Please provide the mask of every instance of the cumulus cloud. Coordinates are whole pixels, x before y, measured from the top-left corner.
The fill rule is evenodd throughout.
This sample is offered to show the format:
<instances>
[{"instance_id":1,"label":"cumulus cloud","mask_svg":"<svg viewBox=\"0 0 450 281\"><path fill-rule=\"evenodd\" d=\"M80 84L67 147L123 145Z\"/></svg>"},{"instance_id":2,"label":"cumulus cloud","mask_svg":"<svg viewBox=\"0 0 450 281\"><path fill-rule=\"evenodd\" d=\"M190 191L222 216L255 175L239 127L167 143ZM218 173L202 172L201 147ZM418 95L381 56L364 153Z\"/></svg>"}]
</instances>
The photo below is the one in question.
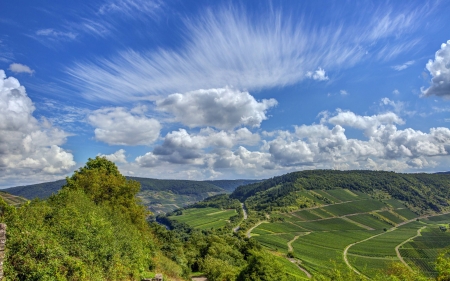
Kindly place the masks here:
<instances>
[{"instance_id":1,"label":"cumulus cloud","mask_svg":"<svg viewBox=\"0 0 450 281\"><path fill-rule=\"evenodd\" d=\"M33 70L28 66L18 63L13 63L9 65L9 70L15 73L27 73L31 75L36 71Z\"/></svg>"},{"instance_id":2,"label":"cumulus cloud","mask_svg":"<svg viewBox=\"0 0 450 281\"><path fill-rule=\"evenodd\" d=\"M328 119L328 122L335 125L339 125L345 127L350 127L358 129L363 130L367 136L371 135L380 125L404 124L404 121L394 113L390 112L385 113L377 115L369 116L361 116L354 113L350 111L338 111L338 114Z\"/></svg>"},{"instance_id":3,"label":"cumulus cloud","mask_svg":"<svg viewBox=\"0 0 450 281\"><path fill-rule=\"evenodd\" d=\"M35 108L32 101L27 95L24 87L20 85L19 81L11 76L7 78L4 71L0 69L0 174L3 179L8 179L12 180L22 177L27 177L32 178L46 175L61 175L70 171L74 166L73 155L59 146L65 143L68 133L52 126L52 124L45 119L38 121L33 115Z\"/></svg>"},{"instance_id":4,"label":"cumulus cloud","mask_svg":"<svg viewBox=\"0 0 450 281\"><path fill-rule=\"evenodd\" d=\"M275 99L263 100L259 102L254 99L248 92L243 92L228 88L200 90L189 92L182 94L171 94L166 98L158 100L156 103L158 110L167 112L174 115L173 121L181 123L190 127L212 126L221 129L230 129L241 126L259 127L262 121L267 119L266 113L268 109L276 105L277 101Z\"/></svg>"},{"instance_id":5,"label":"cumulus cloud","mask_svg":"<svg viewBox=\"0 0 450 281\"><path fill-rule=\"evenodd\" d=\"M400 93L401 92L397 89L394 89L392 93L395 95L399 95Z\"/></svg>"},{"instance_id":6,"label":"cumulus cloud","mask_svg":"<svg viewBox=\"0 0 450 281\"><path fill-rule=\"evenodd\" d=\"M326 76L326 74L325 70L319 67L316 71L313 72L311 71L306 72L306 77L310 78L314 80L325 81L325 80L329 80L328 76Z\"/></svg>"},{"instance_id":7,"label":"cumulus cloud","mask_svg":"<svg viewBox=\"0 0 450 281\"><path fill-rule=\"evenodd\" d=\"M231 148L241 144L252 146L258 144L260 140L260 136L251 132L246 128L241 128L235 131L218 131L211 128L206 128L197 133L188 133L185 129L181 129L171 132L166 135L162 144L155 147L153 151L140 158L138 157L137 161L140 165L147 166L155 166L159 161L177 164L193 163L198 164L204 163L205 153L204 149L216 149Z\"/></svg>"},{"instance_id":8,"label":"cumulus cloud","mask_svg":"<svg viewBox=\"0 0 450 281\"><path fill-rule=\"evenodd\" d=\"M403 70L414 64L416 62L413 60L406 62L403 64L392 66L393 69L399 71Z\"/></svg>"},{"instance_id":9,"label":"cumulus cloud","mask_svg":"<svg viewBox=\"0 0 450 281\"><path fill-rule=\"evenodd\" d=\"M439 96L445 98L450 98L450 40L446 41L448 42L442 44L441 49L436 52L435 56L435 60L429 60L426 66L432 77L431 82L431 86L426 89L421 88L423 95L428 96Z\"/></svg>"},{"instance_id":10,"label":"cumulus cloud","mask_svg":"<svg viewBox=\"0 0 450 281\"><path fill-rule=\"evenodd\" d=\"M195 177L201 178L243 175L253 177L265 177L296 170L309 169L368 169L406 171L429 169L448 158L450 151L450 129L442 127L431 128L427 133L410 128L400 129L396 126L405 124L403 120L393 112L389 112L368 116L359 115L353 112L340 110L334 113L323 114L322 123L296 126L293 131L282 131L264 132L261 136L251 133L246 127L233 131L219 131L209 128L193 133L180 129L167 134L163 143L147 154L137 157L135 163L139 169L148 169L166 174L160 167L168 168L171 176L189 171L192 176L196 170ZM350 137L345 128L351 128L364 134L362 138Z\"/></svg>"},{"instance_id":11,"label":"cumulus cloud","mask_svg":"<svg viewBox=\"0 0 450 281\"><path fill-rule=\"evenodd\" d=\"M127 152L123 149L120 149L112 154L107 155L103 154L98 154L98 156L103 157L104 157L109 160L116 163L127 163L125 152Z\"/></svg>"},{"instance_id":12,"label":"cumulus cloud","mask_svg":"<svg viewBox=\"0 0 450 281\"><path fill-rule=\"evenodd\" d=\"M150 145L158 139L161 128L161 125L158 120L151 118L145 116L140 109L136 109L129 111L122 107L109 107L93 111L88 117L88 122L95 127L95 138L100 141L104 142L111 145L128 145L132 146L137 145Z\"/></svg>"},{"instance_id":13,"label":"cumulus cloud","mask_svg":"<svg viewBox=\"0 0 450 281\"><path fill-rule=\"evenodd\" d=\"M341 168L360 168L404 170L410 168L420 168L436 164L430 157L445 156L450 152L450 130L446 128L433 128L427 133L409 128L400 130L394 124L403 124L403 120L393 113L386 113L370 116L360 116L352 112L344 112L340 111L335 115L326 119L326 123L336 125L330 129L326 124L310 125L303 125L296 128L294 133L286 132L279 134L274 140L267 142L266 146L274 163L283 166ZM366 136L365 140L348 138L343 127L349 127L362 130Z\"/></svg>"}]
</instances>

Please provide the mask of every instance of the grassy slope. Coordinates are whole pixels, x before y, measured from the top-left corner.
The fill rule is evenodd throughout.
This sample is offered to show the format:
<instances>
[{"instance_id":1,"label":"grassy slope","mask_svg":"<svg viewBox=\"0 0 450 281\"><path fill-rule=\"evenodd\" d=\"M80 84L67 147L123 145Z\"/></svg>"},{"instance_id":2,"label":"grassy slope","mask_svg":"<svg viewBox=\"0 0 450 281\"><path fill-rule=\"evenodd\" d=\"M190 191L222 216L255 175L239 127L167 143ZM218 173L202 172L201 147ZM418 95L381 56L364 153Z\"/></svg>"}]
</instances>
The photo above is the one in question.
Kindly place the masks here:
<instances>
[{"instance_id":1,"label":"grassy slope","mask_svg":"<svg viewBox=\"0 0 450 281\"><path fill-rule=\"evenodd\" d=\"M7 204L15 206L18 206L28 201L28 200L22 197L13 195L5 192L1 192L0 190L0 196Z\"/></svg>"}]
</instances>

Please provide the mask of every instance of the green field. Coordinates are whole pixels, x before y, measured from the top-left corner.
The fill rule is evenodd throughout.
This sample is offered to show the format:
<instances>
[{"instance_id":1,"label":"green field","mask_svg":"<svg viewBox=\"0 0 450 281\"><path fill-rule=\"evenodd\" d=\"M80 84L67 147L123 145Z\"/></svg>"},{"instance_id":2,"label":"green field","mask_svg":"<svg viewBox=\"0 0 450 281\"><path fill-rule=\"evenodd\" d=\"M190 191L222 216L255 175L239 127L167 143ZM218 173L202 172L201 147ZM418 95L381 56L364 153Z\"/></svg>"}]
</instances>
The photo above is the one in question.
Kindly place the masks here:
<instances>
[{"instance_id":1,"label":"green field","mask_svg":"<svg viewBox=\"0 0 450 281\"><path fill-rule=\"evenodd\" d=\"M229 218L237 214L234 209L230 210L224 210L213 208L207 207L209 208L195 208L184 210L182 215L176 216L170 216L169 218L176 221L185 223L195 228L202 229L219 228L225 226Z\"/></svg>"},{"instance_id":2,"label":"green field","mask_svg":"<svg viewBox=\"0 0 450 281\"><path fill-rule=\"evenodd\" d=\"M347 189L333 189L331 190L327 190L326 192L336 198L342 201L353 201L357 199L358 197L358 195L354 193Z\"/></svg>"},{"instance_id":3,"label":"green field","mask_svg":"<svg viewBox=\"0 0 450 281\"><path fill-rule=\"evenodd\" d=\"M19 205L28 201L24 198L23 197L15 196L5 192L0 192L0 195L6 203L15 206L19 206Z\"/></svg>"},{"instance_id":4,"label":"green field","mask_svg":"<svg viewBox=\"0 0 450 281\"><path fill-rule=\"evenodd\" d=\"M376 210L380 210L386 206L386 204L380 201L371 199L364 199L362 200L354 201L346 203L336 204L324 207L323 209L337 216L341 216L346 215L358 213L364 213Z\"/></svg>"},{"instance_id":5,"label":"green field","mask_svg":"<svg viewBox=\"0 0 450 281\"><path fill-rule=\"evenodd\" d=\"M441 231L438 226L429 226L421 231L421 236L415 238L411 241L403 245L400 249L400 253L405 260L411 267L416 268L425 273L431 277L436 277L437 272L435 270L434 263L439 254L445 249L449 249L450 245L450 231Z\"/></svg>"},{"instance_id":6,"label":"green field","mask_svg":"<svg viewBox=\"0 0 450 281\"><path fill-rule=\"evenodd\" d=\"M394 212L405 218L409 220L417 217L418 215L413 212L410 210L406 208L401 208L403 209L395 209Z\"/></svg>"},{"instance_id":7,"label":"green field","mask_svg":"<svg viewBox=\"0 0 450 281\"><path fill-rule=\"evenodd\" d=\"M400 227L391 229L391 225L382 220L384 218L396 224L419 217L407 208L400 201L389 199L385 201L376 200L344 189L334 189L315 193L339 203L320 207L316 207L285 214L274 214L273 217L284 221L269 223L263 223L253 230L252 237L269 249L285 255L288 251L287 243L297 236L299 237L292 243L294 257L302 261L302 266L311 273L324 271L331 268L333 264L340 266L346 266L343 255L346 247L354 243L349 249L347 256L350 265L367 276L374 276L380 270L384 270L393 262L400 262L395 251L395 247L406 240L417 235L417 230L426 224L421 221L412 221ZM418 267L422 260L418 260L417 253L412 253L411 249L403 250L411 255L410 263ZM430 219L429 223L440 223L450 218L446 215ZM437 255L437 251L428 251L433 262ZM375 237L361 243L361 241L374 236ZM376 212L380 218L370 214ZM412 260L413 256L417 260Z\"/></svg>"},{"instance_id":8,"label":"green field","mask_svg":"<svg viewBox=\"0 0 450 281\"><path fill-rule=\"evenodd\" d=\"M389 228L392 227L392 226L380 220L369 214L357 214L359 215L350 216L346 217L356 222L360 223L364 225L372 228L381 230L385 228Z\"/></svg>"},{"instance_id":9,"label":"green field","mask_svg":"<svg viewBox=\"0 0 450 281\"><path fill-rule=\"evenodd\" d=\"M162 191L144 190L140 192L139 191L138 196L144 205L149 206L150 211L151 211L155 214L167 213L172 211L186 206L202 200L209 196L214 195L218 193L212 193L194 194L190 195L186 194L176 194L170 191Z\"/></svg>"}]
</instances>

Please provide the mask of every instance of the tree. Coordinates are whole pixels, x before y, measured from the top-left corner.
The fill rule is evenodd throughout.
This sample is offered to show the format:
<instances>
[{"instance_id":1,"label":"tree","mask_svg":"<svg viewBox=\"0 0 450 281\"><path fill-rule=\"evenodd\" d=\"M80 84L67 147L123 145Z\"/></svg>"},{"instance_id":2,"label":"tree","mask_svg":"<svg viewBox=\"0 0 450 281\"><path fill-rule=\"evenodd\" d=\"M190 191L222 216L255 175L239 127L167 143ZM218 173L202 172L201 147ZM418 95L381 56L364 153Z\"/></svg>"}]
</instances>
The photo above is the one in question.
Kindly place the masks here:
<instances>
[{"instance_id":1,"label":"tree","mask_svg":"<svg viewBox=\"0 0 450 281\"><path fill-rule=\"evenodd\" d=\"M273 280L282 281L288 280L287 279L286 275L279 269L284 267L283 266L273 255L263 252L253 251L251 255L248 260L248 265L238 276L237 280L242 281L254 280L255 281L269 281Z\"/></svg>"},{"instance_id":2,"label":"tree","mask_svg":"<svg viewBox=\"0 0 450 281\"><path fill-rule=\"evenodd\" d=\"M102 204L109 205L111 208L116 209L128 215L133 223L140 225L144 228L146 224L145 219L149 212L141 205L136 196L140 189L140 184L136 181L126 179L119 171L116 165L112 162L103 157L98 156L94 159L89 158L85 166L74 172L72 176L66 178L67 183L62 189L81 190L92 200L97 204Z\"/></svg>"}]
</instances>

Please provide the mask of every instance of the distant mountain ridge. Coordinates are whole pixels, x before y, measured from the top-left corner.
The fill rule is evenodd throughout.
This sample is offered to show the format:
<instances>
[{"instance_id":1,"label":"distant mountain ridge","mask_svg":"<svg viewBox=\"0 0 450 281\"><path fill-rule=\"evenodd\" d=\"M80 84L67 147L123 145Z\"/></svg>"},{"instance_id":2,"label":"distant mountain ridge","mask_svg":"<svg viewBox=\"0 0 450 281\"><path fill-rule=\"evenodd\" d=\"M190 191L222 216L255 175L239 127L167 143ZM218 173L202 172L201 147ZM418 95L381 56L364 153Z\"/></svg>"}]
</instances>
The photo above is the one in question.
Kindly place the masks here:
<instances>
[{"instance_id":1,"label":"distant mountain ridge","mask_svg":"<svg viewBox=\"0 0 450 281\"><path fill-rule=\"evenodd\" d=\"M247 180L243 179L235 180L212 180L204 181L182 180L166 180L149 178L133 177L126 178L140 182L141 186L141 190L138 195L144 205L148 206L151 211L155 213L162 213L171 211L187 205L193 204L206 198L215 195L223 193L231 193L237 186L259 182L258 180ZM66 179L56 181L24 186L19 186L2 190L10 194L28 199L32 199L36 198L45 199L57 192L66 184Z\"/></svg>"},{"instance_id":2,"label":"distant mountain ridge","mask_svg":"<svg viewBox=\"0 0 450 281\"><path fill-rule=\"evenodd\" d=\"M185 195L212 192L221 193L226 192L231 193L239 186L260 182L262 180L247 180L243 179L233 180L209 180L205 181L183 180L170 180L136 177L126 177L130 179L137 181L141 183L141 191L170 191L176 194L181 194ZM30 199L38 198L45 199L60 190L62 186L66 184L66 179L23 186L10 187L2 190L8 193Z\"/></svg>"},{"instance_id":3,"label":"distant mountain ridge","mask_svg":"<svg viewBox=\"0 0 450 281\"><path fill-rule=\"evenodd\" d=\"M439 212L450 208L450 177L449 173L439 174L405 174L392 172L361 170L346 171L326 170L310 170L290 173L260 182L238 187L230 196L231 197L245 203L248 208L260 211L266 211L277 210L284 211L299 207L298 205L308 201L301 193L302 190L326 190L338 188L343 188L368 194L376 197L389 196L406 203L411 208L418 212L434 211Z\"/></svg>"}]
</instances>

